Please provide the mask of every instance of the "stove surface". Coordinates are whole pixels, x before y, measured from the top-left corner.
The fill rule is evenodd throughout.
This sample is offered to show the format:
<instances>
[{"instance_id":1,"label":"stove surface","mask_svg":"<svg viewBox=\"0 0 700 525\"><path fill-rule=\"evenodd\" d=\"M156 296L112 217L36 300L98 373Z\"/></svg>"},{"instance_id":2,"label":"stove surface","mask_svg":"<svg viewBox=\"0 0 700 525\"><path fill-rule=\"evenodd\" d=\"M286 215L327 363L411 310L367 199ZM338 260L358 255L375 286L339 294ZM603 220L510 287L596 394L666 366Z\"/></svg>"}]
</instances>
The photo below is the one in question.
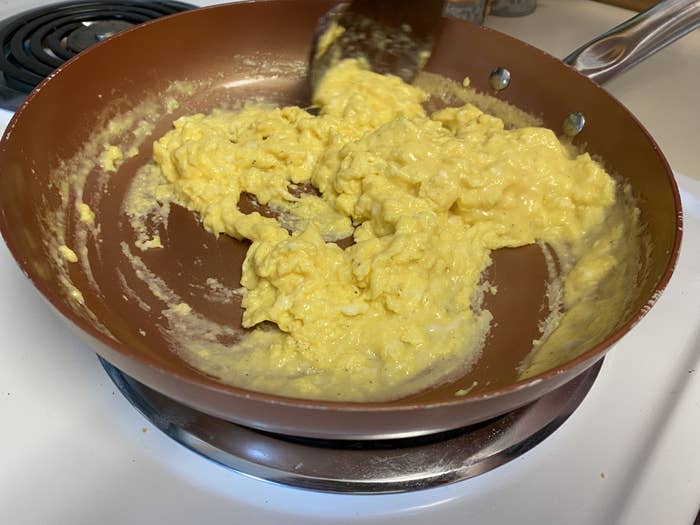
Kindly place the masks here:
<instances>
[{"instance_id":1,"label":"stove surface","mask_svg":"<svg viewBox=\"0 0 700 525\"><path fill-rule=\"evenodd\" d=\"M700 34L695 32L606 86L631 109L659 142L678 175L685 213L684 239L676 273L655 307L609 354L591 391L570 418L541 444L515 460L475 478L438 488L405 494L363 496L318 493L271 484L242 476L192 453L149 424L117 391L93 354L61 319L54 315L15 264L3 243L0 247L0 329L3 335L0 365L0 524L161 523L175 524L233 522L262 524L347 522L376 524L509 523L625 524L692 523L700 503L700 457L696 452L700 431L700 380L700 172L695 151L700 110L695 98L700 79ZM531 42L559 57L630 15L626 11L591 2L561 2L540 0L536 13L524 18L490 19L487 24ZM6 0L0 4L0 19L44 3L32 0ZM0 125L6 125L11 114L0 111Z\"/></svg>"}]
</instances>

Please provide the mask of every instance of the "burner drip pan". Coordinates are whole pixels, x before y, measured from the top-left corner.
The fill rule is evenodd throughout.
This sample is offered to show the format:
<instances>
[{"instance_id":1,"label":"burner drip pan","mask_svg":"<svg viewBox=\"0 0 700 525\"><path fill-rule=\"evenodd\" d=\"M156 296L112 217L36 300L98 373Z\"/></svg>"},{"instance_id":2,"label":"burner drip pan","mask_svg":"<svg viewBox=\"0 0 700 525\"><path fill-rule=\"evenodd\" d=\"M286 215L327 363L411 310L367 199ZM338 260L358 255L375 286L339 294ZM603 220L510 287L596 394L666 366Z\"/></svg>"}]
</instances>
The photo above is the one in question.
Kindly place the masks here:
<instances>
[{"instance_id":1,"label":"burner drip pan","mask_svg":"<svg viewBox=\"0 0 700 525\"><path fill-rule=\"evenodd\" d=\"M241 426L197 411L154 391L131 378L100 358L102 364L109 376L124 396L153 424L176 441L205 457L245 475L276 483L326 492L367 494L413 491L447 484L473 477L493 469L527 452L553 433L577 408L592 386L602 365L602 361L563 386L527 406L480 424L436 434L411 438L371 441L349 441L321 440L274 434Z\"/></svg>"}]
</instances>

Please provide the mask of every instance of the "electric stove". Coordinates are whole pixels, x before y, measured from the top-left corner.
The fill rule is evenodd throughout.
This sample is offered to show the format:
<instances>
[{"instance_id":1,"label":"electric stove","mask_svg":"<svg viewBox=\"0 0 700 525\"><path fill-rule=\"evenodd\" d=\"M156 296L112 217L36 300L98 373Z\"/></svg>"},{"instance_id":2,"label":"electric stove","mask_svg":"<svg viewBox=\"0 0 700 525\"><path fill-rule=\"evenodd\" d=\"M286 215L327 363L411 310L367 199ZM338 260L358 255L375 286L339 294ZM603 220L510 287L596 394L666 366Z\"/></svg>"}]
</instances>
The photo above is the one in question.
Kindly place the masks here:
<instances>
[{"instance_id":1,"label":"electric stove","mask_svg":"<svg viewBox=\"0 0 700 525\"><path fill-rule=\"evenodd\" d=\"M265 434L210 419L163 399L99 360L49 309L15 265L4 245L0 249L0 326L4 335L0 361L0 416L3 420L0 451L0 523L210 523L225 522L260 523L464 523L692 523L700 504L700 460L694 451L699 437L700 388L696 371L700 354L700 176L693 150L700 111L693 99L699 79L700 35L694 33L607 86L636 113L661 145L678 174L685 214L684 240L676 273L657 305L610 353L601 366L558 392L559 396L475 427L412 442L361 444L315 442ZM487 24L529 41L559 56L629 16L627 11L588 2L540 2L534 14L516 19L487 18ZM93 16L54 24L33 41L47 42L43 68L87 45L142 20L119 15ZM61 11L34 1L11 0L0 5L0 35L29 9L54 21ZM35 79L5 74L8 108L14 106ZM153 2L179 11L189 6L175 2ZM84 2L102 6L138 2ZM3 110L0 123L6 125L12 113Z\"/></svg>"}]
</instances>

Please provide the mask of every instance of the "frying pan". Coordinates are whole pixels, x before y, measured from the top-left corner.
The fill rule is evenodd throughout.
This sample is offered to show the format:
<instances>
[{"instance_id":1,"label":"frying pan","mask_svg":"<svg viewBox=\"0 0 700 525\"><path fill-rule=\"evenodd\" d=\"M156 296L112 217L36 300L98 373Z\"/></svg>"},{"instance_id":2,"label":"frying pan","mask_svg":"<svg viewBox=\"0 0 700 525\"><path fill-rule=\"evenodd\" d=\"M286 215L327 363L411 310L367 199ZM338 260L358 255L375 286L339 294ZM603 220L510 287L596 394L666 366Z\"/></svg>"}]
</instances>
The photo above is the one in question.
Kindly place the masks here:
<instances>
[{"instance_id":1,"label":"frying pan","mask_svg":"<svg viewBox=\"0 0 700 525\"><path fill-rule=\"evenodd\" d=\"M602 159L608 169L632 184L650 245L646 266L630 295L630 305L601 342L573 349L549 370L521 380L516 370L537 337L547 273L541 250L531 247L497 251L490 272L500 291L487 305L497 321L478 363L467 375L451 383L392 402L356 403L294 399L235 388L194 369L178 356L160 327L167 327L162 304L134 277L122 245L132 246L136 237L119 205L137 169L151 158L151 141L166 132L175 117L261 95L281 103L302 102L308 96L303 69L287 66L306 62L316 21L331 6L331 1L302 0L233 4L191 11L139 26L81 53L35 90L12 119L0 146L0 229L16 261L48 302L100 356L147 386L203 412L258 429L300 436L339 439L397 438L437 432L483 421L527 404L567 382L596 363L649 310L671 277L681 238L681 203L670 168L652 138L629 112L597 84L551 56L503 34L458 20L444 19L427 70L459 81L468 74L477 90L493 93L488 77L497 66L510 70L510 86L494 95L540 117L546 126L559 131L566 116L575 111L585 114L586 124L574 140ZM191 213L174 206L165 225L160 225L164 248L139 253L143 263L202 315L224 325L240 326L240 307L218 303L200 286L211 276L229 288L237 288L246 245L225 236L217 238L205 232ZM95 163L101 150L83 150L114 118L138 107L153 122L136 155L107 177ZM46 240L56 234L53 209L66 209L64 238L70 243L77 234L77 213L60 185L83 170L86 177L82 199L94 208L99 235L87 234L85 255L90 265L56 263L55 245ZM83 306L66 293L66 277L82 294ZM132 140L134 135L124 130L120 138ZM465 396L454 392L474 386ZM612 40L619 52L621 40ZM171 97L176 103L160 104Z\"/></svg>"}]
</instances>

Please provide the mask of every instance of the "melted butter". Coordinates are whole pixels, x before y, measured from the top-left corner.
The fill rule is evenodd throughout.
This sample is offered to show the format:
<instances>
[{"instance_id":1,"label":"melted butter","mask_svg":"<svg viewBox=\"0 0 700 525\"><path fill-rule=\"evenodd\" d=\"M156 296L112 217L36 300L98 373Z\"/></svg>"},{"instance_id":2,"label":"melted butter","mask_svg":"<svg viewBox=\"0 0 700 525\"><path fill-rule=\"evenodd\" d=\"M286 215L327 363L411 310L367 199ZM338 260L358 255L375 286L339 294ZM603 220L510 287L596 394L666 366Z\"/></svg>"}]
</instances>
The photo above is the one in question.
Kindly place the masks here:
<instances>
[{"instance_id":1,"label":"melted butter","mask_svg":"<svg viewBox=\"0 0 700 525\"><path fill-rule=\"evenodd\" d=\"M563 283L550 283L550 303L562 306L542 326L543 334L523 368L524 376L571 356L571 333L592 317L590 305L606 282L615 301L595 306L619 312L625 279L634 273L633 262L623 277L615 273L637 220L632 207L620 204L624 190L587 154L576 154L549 130L537 127L513 108L509 124L469 103L427 114L422 106L428 95L420 88L363 70L356 61L344 61L326 74L313 101L322 111L315 117L299 108L251 104L236 112L220 111L180 118L171 131L153 145L158 175L170 185L176 201L199 213L207 230L253 241L242 269L244 325L252 330L235 346L180 337L181 354L196 367L241 387L300 397L353 400L383 400L401 397L464 373L478 357L492 317L480 307L485 288L481 276L490 263L490 250L542 242L553 247L562 265ZM237 205L244 191L280 213L280 220L240 212ZM322 196L293 196L291 186L312 183ZM352 234L356 243L344 250L329 241ZM191 314L173 306L172 314L191 324ZM610 327L610 317L601 314L598 333Z\"/></svg>"}]
</instances>

